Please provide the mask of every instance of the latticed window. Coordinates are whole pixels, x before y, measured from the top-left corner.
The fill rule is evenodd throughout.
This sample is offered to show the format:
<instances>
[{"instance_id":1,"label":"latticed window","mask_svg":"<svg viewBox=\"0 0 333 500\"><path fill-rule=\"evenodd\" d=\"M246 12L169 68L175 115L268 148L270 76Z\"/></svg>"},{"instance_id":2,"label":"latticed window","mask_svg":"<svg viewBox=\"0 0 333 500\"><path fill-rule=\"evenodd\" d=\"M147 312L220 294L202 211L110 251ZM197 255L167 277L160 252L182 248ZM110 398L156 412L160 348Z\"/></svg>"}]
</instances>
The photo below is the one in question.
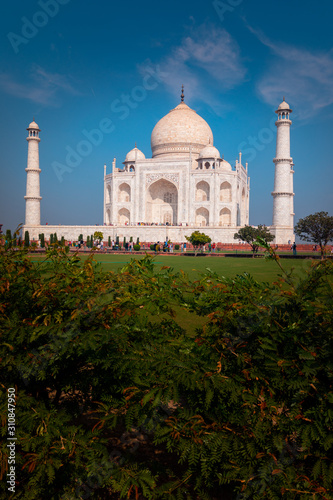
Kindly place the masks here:
<instances>
[{"instance_id":1,"label":"latticed window","mask_svg":"<svg viewBox=\"0 0 333 500\"><path fill-rule=\"evenodd\" d=\"M172 193L166 192L164 195L164 202L169 203L174 203L174 194Z\"/></svg>"}]
</instances>

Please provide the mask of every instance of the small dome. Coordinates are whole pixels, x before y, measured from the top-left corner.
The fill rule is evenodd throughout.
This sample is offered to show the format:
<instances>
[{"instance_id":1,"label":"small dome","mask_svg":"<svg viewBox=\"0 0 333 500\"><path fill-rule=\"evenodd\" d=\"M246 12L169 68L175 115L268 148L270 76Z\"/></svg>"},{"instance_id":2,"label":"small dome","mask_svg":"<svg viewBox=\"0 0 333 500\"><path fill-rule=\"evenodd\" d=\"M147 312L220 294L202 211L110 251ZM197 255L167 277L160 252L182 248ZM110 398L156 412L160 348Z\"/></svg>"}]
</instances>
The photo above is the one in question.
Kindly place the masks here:
<instances>
[{"instance_id":1,"label":"small dome","mask_svg":"<svg viewBox=\"0 0 333 500\"><path fill-rule=\"evenodd\" d=\"M33 120L29 125L27 129L27 130L31 129L35 129L40 130L38 124Z\"/></svg>"},{"instance_id":2,"label":"small dome","mask_svg":"<svg viewBox=\"0 0 333 500\"><path fill-rule=\"evenodd\" d=\"M230 163L223 159L220 163L220 168L226 170L232 170L232 167Z\"/></svg>"},{"instance_id":3,"label":"small dome","mask_svg":"<svg viewBox=\"0 0 333 500\"><path fill-rule=\"evenodd\" d=\"M277 112L281 111L285 110L284 111L288 110L286 111L291 111L289 104L286 102L284 98L283 97L283 101L281 103L278 107L278 108Z\"/></svg>"},{"instance_id":4,"label":"small dome","mask_svg":"<svg viewBox=\"0 0 333 500\"><path fill-rule=\"evenodd\" d=\"M141 160L145 159L145 156L143 152L141 151L136 147L135 148L128 152L125 159L126 162L131 161Z\"/></svg>"},{"instance_id":5,"label":"small dome","mask_svg":"<svg viewBox=\"0 0 333 500\"><path fill-rule=\"evenodd\" d=\"M220 158L220 153L217 148L213 146L210 144L209 144L201 150L199 154L199 158L209 159L210 158L214 159L215 158Z\"/></svg>"}]
</instances>

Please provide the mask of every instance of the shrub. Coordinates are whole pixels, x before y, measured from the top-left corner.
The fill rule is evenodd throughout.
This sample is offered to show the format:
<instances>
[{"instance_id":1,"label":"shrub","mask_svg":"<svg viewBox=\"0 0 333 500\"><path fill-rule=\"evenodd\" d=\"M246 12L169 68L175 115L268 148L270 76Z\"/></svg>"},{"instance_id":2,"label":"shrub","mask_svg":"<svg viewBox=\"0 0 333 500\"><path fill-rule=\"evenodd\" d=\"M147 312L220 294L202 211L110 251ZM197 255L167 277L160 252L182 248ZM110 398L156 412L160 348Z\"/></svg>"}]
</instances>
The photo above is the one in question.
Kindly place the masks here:
<instances>
[{"instance_id":1,"label":"shrub","mask_svg":"<svg viewBox=\"0 0 333 500\"><path fill-rule=\"evenodd\" d=\"M137 251L141 250L141 246L139 244L135 244L133 247L135 251Z\"/></svg>"},{"instance_id":2,"label":"shrub","mask_svg":"<svg viewBox=\"0 0 333 500\"><path fill-rule=\"evenodd\" d=\"M154 244L150 244L150 250L154 250L155 245Z\"/></svg>"},{"instance_id":3,"label":"shrub","mask_svg":"<svg viewBox=\"0 0 333 500\"><path fill-rule=\"evenodd\" d=\"M179 244L175 244L175 250L179 250L180 248Z\"/></svg>"},{"instance_id":4,"label":"shrub","mask_svg":"<svg viewBox=\"0 0 333 500\"><path fill-rule=\"evenodd\" d=\"M45 248L45 236L43 232L40 236L40 240L41 248Z\"/></svg>"},{"instance_id":5,"label":"shrub","mask_svg":"<svg viewBox=\"0 0 333 500\"><path fill-rule=\"evenodd\" d=\"M183 273L175 273L168 267L155 267L152 258L134 259L119 272L104 272L91 255L85 262L68 253L68 247L50 248L45 260L37 266L27 257L27 250L7 251L0 246L0 298L1 308L0 379L4 388L16 388L16 418L20 423L17 439L16 487L26 500L41 498L107 498L187 499L240 498L244 499L281 498L300 500L332 498L332 360L333 300L331 291L333 264L327 260L314 265L308 275L298 282L281 269L282 277L272 284L258 282L246 273L229 280L210 272L191 284ZM179 311L204 317L204 326L198 325L194 336L188 334L176 321ZM0 393L0 416L5 429L8 415L8 395L3 389ZM5 438L1 444L1 474L7 474L8 447ZM7 492L6 481L1 481L0 488L3 498ZM279 262L271 249L271 258Z\"/></svg>"},{"instance_id":6,"label":"shrub","mask_svg":"<svg viewBox=\"0 0 333 500\"><path fill-rule=\"evenodd\" d=\"M112 237L108 236L108 247L111 247L111 238Z\"/></svg>"}]
</instances>

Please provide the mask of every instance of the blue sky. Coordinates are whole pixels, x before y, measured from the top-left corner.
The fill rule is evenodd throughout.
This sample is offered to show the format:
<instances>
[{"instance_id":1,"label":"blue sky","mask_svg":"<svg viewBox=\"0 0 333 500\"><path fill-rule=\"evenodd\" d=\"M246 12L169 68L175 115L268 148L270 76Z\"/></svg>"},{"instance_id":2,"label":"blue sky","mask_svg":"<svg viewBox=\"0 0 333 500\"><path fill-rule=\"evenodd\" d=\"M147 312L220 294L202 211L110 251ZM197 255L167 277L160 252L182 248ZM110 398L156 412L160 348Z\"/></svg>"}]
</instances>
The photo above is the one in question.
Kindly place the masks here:
<instances>
[{"instance_id":1,"label":"blue sky","mask_svg":"<svg viewBox=\"0 0 333 500\"><path fill-rule=\"evenodd\" d=\"M333 56L331 26L333 7L331 0L294 2L283 0L237 0L145 2L126 1L118 2L75 0L6 1L0 21L1 46L0 93L3 126L1 138L0 222L5 230L24 222L27 149L26 128L34 117L41 129L40 155L41 179L41 223L60 224L101 224L103 220L103 164L110 173L113 157L121 165L127 152L137 144L147 157L151 157L150 134L156 122L179 103L181 84L185 85L185 102L198 112L211 126L214 136L214 144L233 166L241 148L251 176L250 224L271 224L275 145L275 110L284 96L292 108L291 153L295 163L294 187L296 220L321 209L332 214Z\"/></svg>"}]
</instances>

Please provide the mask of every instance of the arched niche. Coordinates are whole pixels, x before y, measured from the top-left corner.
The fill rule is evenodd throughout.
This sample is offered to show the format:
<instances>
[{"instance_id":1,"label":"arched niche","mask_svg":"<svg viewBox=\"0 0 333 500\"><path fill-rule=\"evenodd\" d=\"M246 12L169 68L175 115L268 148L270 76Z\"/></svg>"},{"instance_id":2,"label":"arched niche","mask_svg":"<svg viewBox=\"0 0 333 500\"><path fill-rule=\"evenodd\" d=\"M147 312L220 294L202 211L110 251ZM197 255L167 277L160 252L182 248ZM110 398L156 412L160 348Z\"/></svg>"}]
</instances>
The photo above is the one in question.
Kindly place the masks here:
<instances>
[{"instance_id":1,"label":"arched niche","mask_svg":"<svg viewBox=\"0 0 333 500\"><path fill-rule=\"evenodd\" d=\"M199 226L208 226L209 224L209 212L206 208L202 207L196 210L196 225Z\"/></svg>"},{"instance_id":2,"label":"arched niche","mask_svg":"<svg viewBox=\"0 0 333 500\"><path fill-rule=\"evenodd\" d=\"M165 179L160 179L153 183L147 188L146 199L146 218L148 223L165 224L177 224L178 212L178 191L176 186L171 182Z\"/></svg>"},{"instance_id":3,"label":"arched niche","mask_svg":"<svg viewBox=\"0 0 333 500\"><path fill-rule=\"evenodd\" d=\"M130 222L130 212L128 209L124 208L123 208L119 210L118 215L118 224L121 225L128 225Z\"/></svg>"},{"instance_id":4,"label":"arched niche","mask_svg":"<svg viewBox=\"0 0 333 500\"><path fill-rule=\"evenodd\" d=\"M111 216L109 208L106 212L106 223L108 226L111 222Z\"/></svg>"},{"instance_id":5,"label":"arched niche","mask_svg":"<svg viewBox=\"0 0 333 500\"><path fill-rule=\"evenodd\" d=\"M122 183L119 187L118 192L118 201L121 202L130 202L131 200L131 190L130 186L126 183Z\"/></svg>"},{"instance_id":6,"label":"arched niche","mask_svg":"<svg viewBox=\"0 0 333 500\"><path fill-rule=\"evenodd\" d=\"M225 181L226 182L221 183L220 188L220 201L223 202L227 203L232 201L232 190L231 185L229 182Z\"/></svg>"},{"instance_id":7,"label":"arched niche","mask_svg":"<svg viewBox=\"0 0 333 500\"><path fill-rule=\"evenodd\" d=\"M197 183L196 188L196 193L195 197L196 201L209 201L210 197L210 188L209 184L205 181L201 181Z\"/></svg>"},{"instance_id":8,"label":"arched niche","mask_svg":"<svg viewBox=\"0 0 333 500\"><path fill-rule=\"evenodd\" d=\"M231 224L231 210L225 207L220 211L219 218L219 225L222 226L230 226Z\"/></svg>"}]
</instances>

